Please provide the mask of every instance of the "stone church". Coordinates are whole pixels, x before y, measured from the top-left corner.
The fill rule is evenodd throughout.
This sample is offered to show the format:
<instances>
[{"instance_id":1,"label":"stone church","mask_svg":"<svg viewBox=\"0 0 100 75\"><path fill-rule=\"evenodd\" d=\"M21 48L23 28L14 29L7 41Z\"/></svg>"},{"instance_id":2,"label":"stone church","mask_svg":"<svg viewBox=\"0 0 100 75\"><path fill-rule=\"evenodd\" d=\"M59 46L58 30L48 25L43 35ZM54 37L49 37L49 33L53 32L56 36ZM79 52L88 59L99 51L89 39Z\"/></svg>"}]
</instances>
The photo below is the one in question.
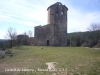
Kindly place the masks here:
<instances>
[{"instance_id":1,"label":"stone church","mask_svg":"<svg viewBox=\"0 0 100 75\"><path fill-rule=\"evenodd\" d=\"M59 2L56 3L52 5L47 8L48 14L48 19L47 23L48 21L47 25L42 26L40 25L41 26L36 26L35 29L34 39L35 45L46 46L66 46L67 44L67 14L68 8L66 6Z\"/></svg>"}]
</instances>

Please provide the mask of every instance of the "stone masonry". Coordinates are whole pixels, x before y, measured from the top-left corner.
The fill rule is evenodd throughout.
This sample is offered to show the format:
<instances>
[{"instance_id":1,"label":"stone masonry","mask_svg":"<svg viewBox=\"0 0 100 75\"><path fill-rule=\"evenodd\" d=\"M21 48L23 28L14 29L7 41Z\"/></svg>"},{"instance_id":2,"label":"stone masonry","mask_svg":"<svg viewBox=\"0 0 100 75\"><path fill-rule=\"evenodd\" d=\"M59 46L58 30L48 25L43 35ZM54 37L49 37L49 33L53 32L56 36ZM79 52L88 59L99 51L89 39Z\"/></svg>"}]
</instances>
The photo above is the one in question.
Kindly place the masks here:
<instances>
[{"instance_id":1,"label":"stone masonry","mask_svg":"<svg viewBox=\"0 0 100 75\"><path fill-rule=\"evenodd\" d=\"M61 4L63 3L58 2L52 5L47 8L48 14L48 24L43 26L39 25L41 26L36 26L35 29L34 44L37 45L44 46L48 45L53 46L66 46L67 44L67 14L68 8L64 5Z\"/></svg>"}]
</instances>

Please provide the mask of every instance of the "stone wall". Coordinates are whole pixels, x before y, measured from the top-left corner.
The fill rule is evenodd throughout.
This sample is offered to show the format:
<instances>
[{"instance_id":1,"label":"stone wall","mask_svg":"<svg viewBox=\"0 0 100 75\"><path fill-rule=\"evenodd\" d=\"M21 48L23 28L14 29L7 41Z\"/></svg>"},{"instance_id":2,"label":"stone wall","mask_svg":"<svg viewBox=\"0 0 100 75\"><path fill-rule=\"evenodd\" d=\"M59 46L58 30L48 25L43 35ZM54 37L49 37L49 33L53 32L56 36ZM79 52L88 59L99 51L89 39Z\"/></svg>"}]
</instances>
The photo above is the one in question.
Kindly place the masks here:
<instances>
[{"instance_id":1,"label":"stone wall","mask_svg":"<svg viewBox=\"0 0 100 75\"><path fill-rule=\"evenodd\" d=\"M43 26L39 26L35 27L35 38L37 41L36 40L36 45L47 45L47 41L49 41L49 45L54 45L54 32L53 25L47 25Z\"/></svg>"}]
</instances>

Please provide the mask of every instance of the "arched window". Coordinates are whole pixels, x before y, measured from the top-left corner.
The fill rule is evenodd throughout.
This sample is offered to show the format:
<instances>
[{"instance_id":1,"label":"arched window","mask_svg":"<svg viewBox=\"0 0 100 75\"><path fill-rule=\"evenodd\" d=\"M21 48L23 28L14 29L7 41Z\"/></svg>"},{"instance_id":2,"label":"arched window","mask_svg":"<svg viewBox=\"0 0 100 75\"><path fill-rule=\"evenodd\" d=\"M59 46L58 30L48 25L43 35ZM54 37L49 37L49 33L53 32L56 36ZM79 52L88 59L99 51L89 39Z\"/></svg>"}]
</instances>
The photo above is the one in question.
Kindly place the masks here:
<instances>
[{"instance_id":1,"label":"arched window","mask_svg":"<svg viewBox=\"0 0 100 75\"><path fill-rule=\"evenodd\" d=\"M60 7L60 14L63 15L64 13L64 8L62 7Z\"/></svg>"}]
</instances>

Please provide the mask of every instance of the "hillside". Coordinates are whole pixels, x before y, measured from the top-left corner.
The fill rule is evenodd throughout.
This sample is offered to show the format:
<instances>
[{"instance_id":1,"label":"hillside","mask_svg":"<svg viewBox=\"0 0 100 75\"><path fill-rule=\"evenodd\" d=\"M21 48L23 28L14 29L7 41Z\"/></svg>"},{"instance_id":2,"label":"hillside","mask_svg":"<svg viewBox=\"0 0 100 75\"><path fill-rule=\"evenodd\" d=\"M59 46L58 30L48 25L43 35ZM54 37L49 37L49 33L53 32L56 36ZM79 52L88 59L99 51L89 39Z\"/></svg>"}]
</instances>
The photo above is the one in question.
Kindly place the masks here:
<instances>
[{"instance_id":1,"label":"hillside","mask_svg":"<svg viewBox=\"0 0 100 75\"><path fill-rule=\"evenodd\" d=\"M93 47L97 45L98 45L99 48L100 38L100 31L90 31L92 32L86 31L88 32L78 32L72 33L68 33L67 38L68 46L71 46L69 45L74 46L84 46Z\"/></svg>"},{"instance_id":2,"label":"hillside","mask_svg":"<svg viewBox=\"0 0 100 75\"><path fill-rule=\"evenodd\" d=\"M2 43L6 41L5 39L0 39L0 43Z\"/></svg>"}]
</instances>

